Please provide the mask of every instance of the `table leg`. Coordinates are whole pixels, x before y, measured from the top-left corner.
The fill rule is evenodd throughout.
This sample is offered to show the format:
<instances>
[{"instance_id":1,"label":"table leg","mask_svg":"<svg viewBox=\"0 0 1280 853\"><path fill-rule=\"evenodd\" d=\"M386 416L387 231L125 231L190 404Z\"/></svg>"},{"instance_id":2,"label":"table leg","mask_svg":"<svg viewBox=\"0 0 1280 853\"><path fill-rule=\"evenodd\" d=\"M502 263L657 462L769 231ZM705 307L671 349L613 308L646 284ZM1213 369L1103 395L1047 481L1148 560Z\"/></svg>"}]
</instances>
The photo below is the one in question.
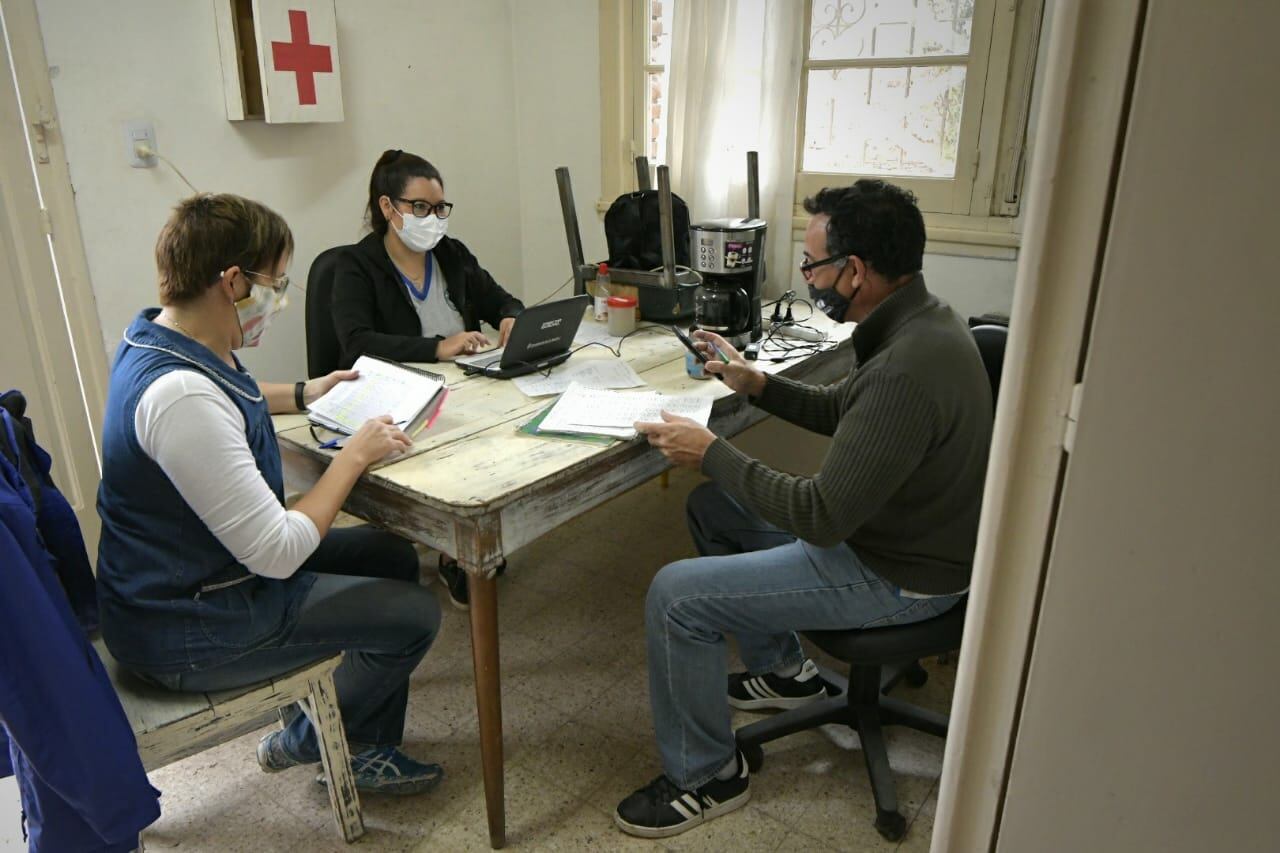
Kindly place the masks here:
<instances>
[{"instance_id":1,"label":"table leg","mask_svg":"<svg viewBox=\"0 0 1280 853\"><path fill-rule=\"evenodd\" d=\"M504 768L499 659L496 578L468 572L471 633L483 775L490 841L494 850L505 846Z\"/></svg>"}]
</instances>

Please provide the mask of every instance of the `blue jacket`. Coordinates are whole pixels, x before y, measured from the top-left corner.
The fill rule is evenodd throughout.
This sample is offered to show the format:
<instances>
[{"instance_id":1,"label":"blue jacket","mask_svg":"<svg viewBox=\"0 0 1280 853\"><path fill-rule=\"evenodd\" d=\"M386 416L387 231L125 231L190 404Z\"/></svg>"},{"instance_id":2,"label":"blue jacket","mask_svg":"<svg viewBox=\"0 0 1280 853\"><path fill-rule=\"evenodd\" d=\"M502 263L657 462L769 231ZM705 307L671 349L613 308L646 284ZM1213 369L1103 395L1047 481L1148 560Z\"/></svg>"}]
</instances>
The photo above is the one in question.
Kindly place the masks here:
<instances>
[{"instance_id":1,"label":"blue jacket","mask_svg":"<svg viewBox=\"0 0 1280 853\"><path fill-rule=\"evenodd\" d=\"M51 458L36 445L23 412L26 402L14 391L0 397L0 752L12 760L12 767L0 766L0 775L17 774L31 851L123 851L135 849L139 832L159 816L158 792L148 783L129 722L83 627L96 621L92 576L74 512L49 477Z\"/></svg>"},{"instance_id":2,"label":"blue jacket","mask_svg":"<svg viewBox=\"0 0 1280 853\"><path fill-rule=\"evenodd\" d=\"M97 505L102 522L97 575L104 641L118 661L132 670L153 674L188 672L229 661L284 635L296 621L298 609L316 576L302 572L282 581L255 575L237 561L185 501L159 465L141 449L134 428L138 400L153 381L173 370L190 370L209 376L238 408L245 422L247 441L261 475L283 504L283 475L279 451L266 401L253 377L241 367L229 367L203 345L153 322L159 309L142 310L126 331L112 367L103 432L103 475Z\"/></svg>"}]
</instances>

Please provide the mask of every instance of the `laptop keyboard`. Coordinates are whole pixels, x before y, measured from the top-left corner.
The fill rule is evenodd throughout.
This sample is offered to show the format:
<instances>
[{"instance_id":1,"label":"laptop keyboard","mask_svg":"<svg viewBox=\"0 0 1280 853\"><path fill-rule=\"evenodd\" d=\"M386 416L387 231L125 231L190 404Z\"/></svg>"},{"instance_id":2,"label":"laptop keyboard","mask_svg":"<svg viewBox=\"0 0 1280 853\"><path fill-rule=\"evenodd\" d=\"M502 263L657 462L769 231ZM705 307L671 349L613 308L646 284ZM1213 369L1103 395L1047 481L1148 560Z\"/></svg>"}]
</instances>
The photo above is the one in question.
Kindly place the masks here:
<instances>
[{"instance_id":1,"label":"laptop keyboard","mask_svg":"<svg viewBox=\"0 0 1280 853\"><path fill-rule=\"evenodd\" d=\"M483 353L456 360L457 363L465 367L482 368L487 368L499 364L504 353L504 349L496 349Z\"/></svg>"}]
</instances>

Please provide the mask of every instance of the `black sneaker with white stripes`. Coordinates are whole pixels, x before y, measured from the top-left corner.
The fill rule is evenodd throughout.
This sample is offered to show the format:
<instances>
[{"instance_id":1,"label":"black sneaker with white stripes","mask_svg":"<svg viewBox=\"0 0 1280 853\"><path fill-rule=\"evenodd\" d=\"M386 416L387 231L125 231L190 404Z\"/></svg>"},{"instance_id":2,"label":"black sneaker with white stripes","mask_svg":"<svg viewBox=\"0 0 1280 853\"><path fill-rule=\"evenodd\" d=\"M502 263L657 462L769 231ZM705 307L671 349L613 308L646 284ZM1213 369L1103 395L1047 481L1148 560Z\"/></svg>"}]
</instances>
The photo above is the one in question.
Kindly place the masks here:
<instances>
[{"instance_id":1,"label":"black sneaker with white stripes","mask_svg":"<svg viewBox=\"0 0 1280 853\"><path fill-rule=\"evenodd\" d=\"M663 838L679 834L707 821L728 813L746 804L750 799L748 767L740 753L735 756L738 772L728 780L713 779L694 791L681 790L664 775L630 795L619 804L615 813L615 822L621 830L630 835L646 838Z\"/></svg>"},{"instance_id":2,"label":"black sneaker with white stripes","mask_svg":"<svg viewBox=\"0 0 1280 853\"><path fill-rule=\"evenodd\" d=\"M773 709L786 710L800 707L816 700L832 695L814 663L806 658L799 673L792 677L783 677L771 673L755 676L745 673L730 674L728 681L728 697L731 707L742 710L753 710Z\"/></svg>"}]
</instances>

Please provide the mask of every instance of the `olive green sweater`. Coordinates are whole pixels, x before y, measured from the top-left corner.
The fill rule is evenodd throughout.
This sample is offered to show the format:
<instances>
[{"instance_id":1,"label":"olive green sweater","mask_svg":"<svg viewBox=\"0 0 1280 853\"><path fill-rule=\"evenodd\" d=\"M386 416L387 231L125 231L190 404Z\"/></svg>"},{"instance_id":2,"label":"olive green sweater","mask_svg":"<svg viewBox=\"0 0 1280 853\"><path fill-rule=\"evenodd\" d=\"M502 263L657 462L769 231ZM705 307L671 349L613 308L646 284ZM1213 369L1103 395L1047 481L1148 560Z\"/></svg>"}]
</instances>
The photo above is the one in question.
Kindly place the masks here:
<instances>
[{"instance_id":1,"label":"olive green sweater","mask_svg":"<svg viewBox=\"0 0 1280 853\"><path fill-rule=\"evenodd\" d=\"M920 275L878 305L850 336L856 359L851 374L838 384L818 388L771 375L755 404L768 412L814 432L834 437L820 470L810 478L776 471L718 438L707 450L701 469L747 507L766 520L808 542L827 548L845 540L870 569L903 589L926 594L954 593L968 587L992 428L993 406L989 381L974 341L960 315L928 291Z\"/></svg>"}]
</instances>

